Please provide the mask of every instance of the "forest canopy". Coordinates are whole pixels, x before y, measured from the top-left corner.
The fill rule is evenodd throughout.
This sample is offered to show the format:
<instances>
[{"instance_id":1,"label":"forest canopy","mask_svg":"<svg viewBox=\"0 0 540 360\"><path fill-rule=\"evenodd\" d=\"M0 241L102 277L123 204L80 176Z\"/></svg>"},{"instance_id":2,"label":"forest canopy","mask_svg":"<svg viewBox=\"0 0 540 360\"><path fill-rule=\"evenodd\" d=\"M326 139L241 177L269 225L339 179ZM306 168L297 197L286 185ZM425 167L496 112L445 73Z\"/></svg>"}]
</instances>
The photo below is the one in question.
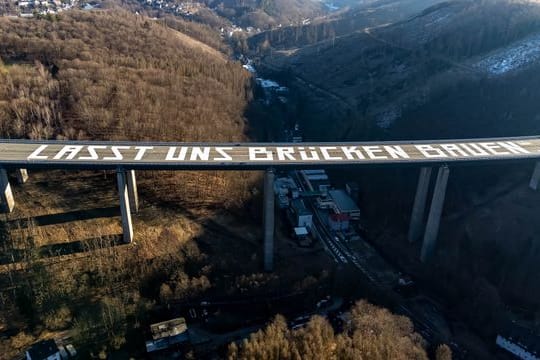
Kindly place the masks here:
<instances>
[{"instance_id":1,"label":"forest canopy","mask_svg":"<svg viewBox=\"0 0 540 360\"><path fill-rule=\"evenodd\" d=\"M7 138L117 140L200 141L245 141L245 126L244 111L251 98L251 76L239 64L229 61L225 55L214 48L158 22L117 9L104 11L72 11L59 16L41 19L0 19L0 57L5 65L0 65L0 136ZM234 174L207 175L202 182L199 174L183 175L184 181L197 185L206 185L203 190L212 189L218 203L222 203L224 198L242 201L245 189ZM236 197L228 195L226 189L236 192ZM178 175L170 174L167 178L174 179ZM188 194L199 193L196 188Z\"/></svg>"},{"instance_id":2,"label":"forest canopy","mask_svg":"<svg viewBox=\"0 0 540 360\"><path fill-rule=\"evenodd\" d=\"M391 314L388 310L372 305L364 301L359 301L351 310L342 333L336 334L328 321L320 316L314 316L305 327L295 330L289 329L285 320L282 316L278 316L264 329L254 334L239 345L232 343L229 347L228 359L232 360L239 359L266 359L270 360L287 359L396 359L428 359L424 346L424 341L420 335L414 332L413 325L408 318Z\"/></svg>"},{"instance_id":3,"label":"forest canopy","mask_svg":"<svg viewBox=\"0 0 540 360\"><path fill-rule=\"evenodd\" d=\"M97 139L104 138L171 140L238 140L242 138L243 126L242 111L248 97L248 75L239 64L229 63L225 58L204 53L197 48L197 40L187 43L173 30L138 16L117 10L94 12L69 12L56 21L43 20L0 19L0 40L3 45L0 54L5 64L15 65L4 68L0 90L3 136L16 137L76 137ZM32 134L31 129L39 124L47 130L42 133ZM49 120L46 112L54 110L55 121ZM15 120L13 127L6 124L10 120Z\"/></svg>"},{"instance_id":4,"label":"forest canopy","mask_svg":"<svg viewBox=\"0 0 540 360\"><path fill-rule=\"evenodd\" d=\"M200 41L205 38L203 27L194 28L199 40L169 27L162 21L155 21L117 9L102 11L69 11L56 16L30 19L0 18L0 136L4 138L48 139L190 141L246 141L244 112L251 99L251 75L217 49L215 41L209 45ZM252 177L231 172L137 172L138 191L145 202L140 211L149 215L138 217L136 230L137 243L132 246L115 246L113 233L118 229L117 219L105 217L52 225L48 228L32 224L24 230L8 228L5 221L0 224L0 236L7 259L22 259L21 271L13 271L2 279L2 290L12 286L13 291L1 299L0 328L19 333L0 340L0 357L15 358L39 338L51 336L49 332L69 329L76 344L93 348L77 350L84 353L144 345L140 339L129 342L130 329L136 326L140 335L140 321L147 321L158 297L154 293L164 283L173 290L170 297L178 301L193 297L215 285L209 266L193 238L204 235L199 225L171 207L195 209L205 216L210 216L204 209L221 209L238 206L251 196ZM96 202L105 205L112 194L112 206L117 204L114 182L105 174L64 172L61 177L54 171L32 174L32 180L17 195L17 206L12 217L15 221L41 212L70 211L98 205L88 198L97 193ZM74 249L57 261L63 253L49 248ZM32 185L39 190L30 196ZM182 31L183 23L174 23Z\"/></svg>"}]
</instances>

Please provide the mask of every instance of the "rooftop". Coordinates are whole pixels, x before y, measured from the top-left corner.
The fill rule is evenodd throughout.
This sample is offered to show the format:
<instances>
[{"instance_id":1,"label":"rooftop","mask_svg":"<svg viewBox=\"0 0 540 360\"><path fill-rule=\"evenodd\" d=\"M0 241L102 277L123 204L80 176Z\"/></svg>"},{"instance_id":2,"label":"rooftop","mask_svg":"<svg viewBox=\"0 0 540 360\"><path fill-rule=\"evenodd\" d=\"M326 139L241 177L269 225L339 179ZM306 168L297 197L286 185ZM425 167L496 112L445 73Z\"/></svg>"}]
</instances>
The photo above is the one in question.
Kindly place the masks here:
<instances>
[{"instance_id":1,"label":"rooftop","mask_svg":"<svg viewBox=\"0 0 540 360\"><path fill-rule=\"evenodd\" d=\"M330 190L329 195L333 200L336 206L341 212L345 213L352 212L356 212L360 210L357 205L352 198L348 195L346 191L340 189L338 190Z\"/></svg>"},{"instance_id":2,"label":"rooftop","mask_svg":"<svg viewBox=\"0 0 540 360\"><path fill-rule=\"evenodd\" d=\"M170 320L150 325L153 340L175 336L183 333L187 331L187 326L186 322L184 318L176 318Z\"/></svg>"},{"instance_id":3,"label":"rooftop","mask_svg":"<svg viewBox=\"0 0 540 360\"><path fill-rule=\"evenodd\" d=\"M58 354L59 350L54 340L45 340L35 344L26 351L31 359L45 359L52 355Z\"/></svg>"},{"instance_id":4,"label":"rooftop","mask_svg":"<svg viewBox=\"0 0 540 360\"><path fill-rule=\"evenodd\" d=\"M291 202L291 209L299 216L307 215L311 215L311 212L307 209L303 200L301 199L293 199Z\"/></svg>"}]
</instances>

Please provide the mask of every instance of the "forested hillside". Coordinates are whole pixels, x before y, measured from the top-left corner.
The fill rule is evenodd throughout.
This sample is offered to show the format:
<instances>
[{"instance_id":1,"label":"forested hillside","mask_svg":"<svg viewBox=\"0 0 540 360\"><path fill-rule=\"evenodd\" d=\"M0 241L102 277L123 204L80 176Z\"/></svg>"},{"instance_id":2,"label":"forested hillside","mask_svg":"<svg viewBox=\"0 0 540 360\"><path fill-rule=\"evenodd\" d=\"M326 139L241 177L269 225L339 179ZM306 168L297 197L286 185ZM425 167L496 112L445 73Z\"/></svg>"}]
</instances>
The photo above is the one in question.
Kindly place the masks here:
<instances>
[{"instance_id":1,"label":"forested hillside","mask_svg":"<svg viewBox=\"0 0 540 360\"><path fill-rule=\"evenodd\" d=\"M308 45L312 45L326 41L333 41L337 38L349 35L357 31L362 31L364 28L393 23L405 20L430 6L439 2L439 0L402 0L398 1L386 0L375 0L377 1L360 2L324 17L316 19L308 24L300 24L274 29L257 34L249 38L250 47L255 51L260 51L270 47L277 49L298 48Z\"/></svg>"},{"instance_id":2,"label":"forested hillside","mask_svg":"<svg viewBox=\"0 0 540 360\"><path fill-rule=\"evenodd\" d=\"M406 20L388 24L380 23L372 28L366 17L351 18L351 22L337 21L324 22L308 27L271 32L255 36L250 43L253 51L262 54L262 63L274 70L283 70L291 84L302 87L304 82L313 85L304 90L302 112L298 114L301 124L311 139L368 139L376 137L407 138L516 135L523 134L536 128L534 104L538 59L532 49L537 48L536 39L540 30L540 6L536 3L502 1L451 1L434 6ZM330 118L337 124L330 129L324 126ZM351 24L357 27L353 32L345 26ZM297 49L293 46L295 39L300 43ZM333 96L320 97L323 91ZM278 50L272 49L272 44L277 44ZM460 111L464 108L469 109L465 114ZM505 96L505 102L498 101ZM452 127L445 125L452 121Z\"/></svg>"},{"instance_id":3,"label":"forested hillside","mask_svg":"<svg viewBox=\"0 0 540 360\"><path fill-rule=\"evenodd\" d=\"M214 209L243 208L256 182L251 175L220 172L138 172L137 179L143 205L139 216L134 218L136 243L131 246L117 246L116 234L121 233L117 211L118 201L114 175L106 172L31 171L29 182L22 187L13 186L17 204L14 212L5 216L0 225L1 256L0 261L0 359L10 359L18 356L39 339L54 337L57 331L68 331L83 358L125 347L134 353L144 352L144 335L160 296L160 288L168 289L161 298L173 301L186 301L210 289L222 294L230 287L216 280L224 267L234 274L234 267L221 255L218 260L200 250L193 238L203 238L210 244L236 250L233 265L240 259L250 259L254 248L243 243L223 240L224 226L215 223L210 234L203 230ZM246 141L244 110L251 99L251 77L239 64L230 62L227 55L215 49L226 45L210 42L210 46L158 22L120 10L86 12L73 11L38 19L0 19L0 136L5 138L184 141ZM204 40L204 28L188 27L189 32ZM179 22L168 22L180 30L189 25ZM253 261L246 273L258 269L258 263ZM54 221L43 223L38 220L51 217ZM94 214L82 219L75 214ZM230 231L227 239L236 239ZM230 221L222 215L221 222Z\"/></svg>"},{"instance_id":4,"label":"forested hillside","mask_svg":"<svg viewBox=\"0 0 540 360\"><path fill-rule=\"evenodd\" d=\"M324 14L324 6L322 2L310 0L217 0L206 0L208 6L215 9L218 14L242 26L251 26L262 29L272 28L281 24L285 27L291 23L298 23L307 18L312 18Z\"/></svg>"},{"instance_id":5,"label":"forested hillside","mask_svg":"<svg viewBox=\"0 0 540 360\"><path fill-rule=\"evenodd\" d=\"M106 6L113 5L146 14L150 17L160 17L171 16L171 9L177 6L195 6L189 13L177 17L190 22L194 22L220 30L220 28L230 28L232 24L245 28L249 27L262 30L302 23L303 20L327 14L328 10L322 1L314 0L202 0L191 3L178 0L166 0L161 3L161 7L158 2L135 0L106 0L102 2Z\"/></svg>"},{"instance_id":6,"label":"forested hillside","mask_svg":"<svg viewBox=\"0 0 540 360\"><path fill-rule=\"evenodd\" d=\"M475 1L461 1L445 1L426 9L416 16L392 26L381 29L380 33L385 39L393 44L413 49L421 49L426 53L443 55L457 60L471 57L506 45L540 29L540 8L536 2L517 2L505 0Z\"/></svg>"},{"instance_id":7,"label":"forested hillside","mask_svg":"<svg viewBox=\"0 0 540 360\"><path fill-rule=\"evenodd\" d=\"M289 107L308 141L445 139L534 135L540 132L539 98L540 70L540 4L536 1L517 1L505 0L483 1L456 0L442 2L400 21L385 23L375 13L364 17L332 19L307 26L264 33L250 39L252 54L259 54L260 64L299 95L299 101ZM411 272L446 299L456 313L480 334L491 341L506 319L519 314L538 331L540 283L538 277L540 256L536 222L530 218L538 210L538 194L527 187L534 163L506 164L477 167L452 167L436 258L429 264L418 264L419 247L410 246L406 238L418 172L400 169L352 169L336 172L335 178L358 180L362 194L360 204L372 241L390 258Z\"/></svg>"},{"instance_id":8,"label":"forested hillside","mask_svg":"<svg viewBox=\"0 0 540 360\"><path fill-rule=\"evenodd\" d=\"M230 63L218 52L213 56L204 53L195 40L192 44L181 41L175 32L151 21L123 12L103 12L91 13L75 12L63 15L59 19L28 21L2 18L0 22L1 55L5 63L2 84L2 97L7 103L2 107L4 123L12 116L16 119L11 128L5 128L5 135L14 137L33 136L18 125L35 126L44 125L47 131L33 137L73 137L69 132L81 132L77 138L107 138L181 140L201 140L201 133L208 140L226 140L241 139L243 128L242 110L247 101L248 75L238 64ZM47 122L44 116L31 116L58 105L60 114L55 127L45 126ZM10 100L20 98L20 92L26 94L29 101L22 103ZM39 81L48 86L36 86ZM31 73L33 80L28 79Z\"/></svg>"},{"instance_id":9,"label":"forested hillside","mask_svg":"<svg viewBox=\"0 0 540 360\"><path fill-rule=\"evenodd\" d=\"M243 112L250 98L250 82L248 73L238 64L230 63L222 53L196 40L148 19L117 10L94 12L72 12L42 20L0 19L0 55L4 63L0 77L0 135L7 138L142 140L179 141L244 141L245 122ZM242 185L235 181L236 176L224 173L212 178L230 191L236 191L242 200ZM196 194L199 182L195 173L192 179L183 174L184 183L195 185L185 195ZM215 195L221 204L225 193L214 186L208 186L216 190L207 195ZM170 198L183 190L179 187L177 192L167 192ZM171 24L180 29L182 24L171 20ZM174 181L165 175L163 181Z\"/></svg>"}]
</instances>

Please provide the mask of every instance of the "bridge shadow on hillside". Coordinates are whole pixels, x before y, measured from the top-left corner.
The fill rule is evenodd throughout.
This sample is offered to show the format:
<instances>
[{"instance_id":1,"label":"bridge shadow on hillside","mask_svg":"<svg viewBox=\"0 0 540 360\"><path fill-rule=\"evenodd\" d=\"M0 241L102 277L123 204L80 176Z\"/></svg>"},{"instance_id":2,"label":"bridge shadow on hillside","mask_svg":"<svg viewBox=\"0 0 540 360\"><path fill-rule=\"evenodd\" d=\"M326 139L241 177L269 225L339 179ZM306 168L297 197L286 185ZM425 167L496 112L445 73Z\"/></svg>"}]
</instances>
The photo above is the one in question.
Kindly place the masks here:
<instances>
[{"instance_id":1,"label":"bridge shadow on hillside","mask_svg":"<svg viewBox=\"0 0 540 360\"><path fill-rule=\"evenodd\" d=\"M31 246L31 249L10 249L6 250L0 254L0 265L16 263L32 258L49 258L87 252L114 246L123 245L123 238L122 234L114 234L72 241L49 244L37 247ZM36 227L63 224L72 222L115 217L120 216L120 207L114 206L80 210L15 219L4 222L5 230L10 231L14 231ZM28 241L33 244L33 239L29 237Z\"/></svg>"},{"instance_id":2,"label":"bridge shadow on hillside","mask_svg":"<svg viewBox=\"0 0 540 360\"><path fill-rule=\"evenodd\" d=\"M149 201L147 202L155 205L173 212L177 214L181 214L198 225L202 226L206 233L213 234L233 240L238 241L244 241L247 239L239 235L214 219L212 216L199 215L190 209L187 205L180 202L160 199L159 202ZM206 206L206 209L210 211L217 212L224 210L218 206ZM155 200L156 194L150 194L147 198Z\"/></svg>"},{"instance_id":3,"label":"bridge shadow on hillside","mask_svg":"<svg viewBox=\"0 0 540 360\"><path fill-rule=\"evenodd\" d=\"M39 226L54 225L77 221L81 221L100 218L107 218L120 216L120 209L117 205L113 207L106 207L73 211L54 214L43 215L22 219L15 219L7 222L7 227L12 230L19 229L24 229L33 226Z\"/></svg>"},{"instance_id":4,"label":"bridge shadow on hillside","mask_svg":"<svg viewBox=\"0 0 540 360\"><path fill-rule=\"evenodd\" d=\"M0 256L0 265L16 263L23 261L30 258L49 258L87 252L108 247L123 245L122 235L109 235L64 243L58 243L41 246L33 249L12 249L7 252L3 252Z\"/></svg>"}]
</instances>

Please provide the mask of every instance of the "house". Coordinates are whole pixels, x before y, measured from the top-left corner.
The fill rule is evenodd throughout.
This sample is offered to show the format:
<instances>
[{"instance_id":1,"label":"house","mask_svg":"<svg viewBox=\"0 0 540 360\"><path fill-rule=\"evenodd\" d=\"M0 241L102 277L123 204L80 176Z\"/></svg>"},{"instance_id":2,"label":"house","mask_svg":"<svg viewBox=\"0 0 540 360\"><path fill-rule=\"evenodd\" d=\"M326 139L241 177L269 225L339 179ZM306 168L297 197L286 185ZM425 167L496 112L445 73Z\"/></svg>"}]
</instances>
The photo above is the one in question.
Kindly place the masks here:
<instances>
[{"instance_id":1,"label":"house","mask_svg":"<svg viewBox=\"0 0 540 360\"><path fill-rule=\"evenodd\" d=\"M295 227L294 230L294 234L297 240L304 240L309 234L309 233L306 227Z\"/></svg>"},{"instance_id":2,"label":"house","mask_svg":"<svg viewBox=\"0 0 540 360\"><path fill-rule=\"evenodd\" d=\"M512 322L509 322L499 334L496 339L496 344L500 347L511 353L517 357L524 360L540 360L540 336L534 334L527 329Z\"/></svg>"},{"instance_id":3,"label":"house","mask_svg":"<svg viewBox=\"0 0 540 360\"><path fill-rule=\"evenodd\" d=\"M177 318L166 321L153 324L150 327L152 335L152 340L146 341L146 348L147 352L152 352L166 349L172 346L172 345L184 343L189 341L188 327L184 318Z\"/></svg>"},{"instance_id":4,"label":"house","mask_svg":"<svg viewBox=\"0 0 540 360\"><path fill-rule=\"evenodd\" d=\"M54 340L45 340L35 344L26 351L26 360L61 360L60 351Z\"/></svg>"},{"instance_id":5,"label":"house","mask_svg":"<svg viewBox=\"0 0 540 360\"><path fill-rule=\"evenodd\" d=\"M309 247L313 246L313 238L309 236L309 232L307 228L303 227L295 227L294 230L294 237L296 241L300 247Z\"/></svg>"}]
</instances>

